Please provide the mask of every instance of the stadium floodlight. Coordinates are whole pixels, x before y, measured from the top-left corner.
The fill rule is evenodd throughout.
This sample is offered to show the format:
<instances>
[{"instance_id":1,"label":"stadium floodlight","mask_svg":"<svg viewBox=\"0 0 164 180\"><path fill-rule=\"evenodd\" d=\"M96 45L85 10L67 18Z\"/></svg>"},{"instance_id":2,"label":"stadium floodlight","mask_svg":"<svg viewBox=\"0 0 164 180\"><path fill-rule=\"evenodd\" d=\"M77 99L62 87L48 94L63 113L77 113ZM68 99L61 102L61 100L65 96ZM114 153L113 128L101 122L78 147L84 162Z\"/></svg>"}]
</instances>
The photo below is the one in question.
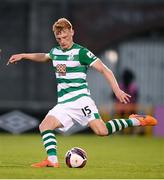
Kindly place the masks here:
<instances>
[{"instance_id":1,"label":"stadium floodlight","mask_svg":"<svg viewBox=\"0 0 164 180\"><path fill-rule=\"evenodd\" d=\"M118 53L114 50L108 50L105 52L105 56L108 61L113 64L116 64L118 60Z\"/></svg>"}]
</instances>

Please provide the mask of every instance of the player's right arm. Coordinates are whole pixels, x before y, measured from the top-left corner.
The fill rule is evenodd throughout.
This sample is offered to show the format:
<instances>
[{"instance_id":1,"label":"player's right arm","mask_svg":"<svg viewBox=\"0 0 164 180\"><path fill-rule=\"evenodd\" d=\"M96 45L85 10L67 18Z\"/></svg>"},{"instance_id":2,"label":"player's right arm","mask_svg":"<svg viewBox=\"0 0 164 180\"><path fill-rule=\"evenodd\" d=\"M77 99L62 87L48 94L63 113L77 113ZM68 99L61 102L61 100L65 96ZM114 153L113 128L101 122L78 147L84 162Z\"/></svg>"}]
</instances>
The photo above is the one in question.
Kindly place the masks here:
<instances>
[{"instance_id":1,"label":"player's right arm","mask_svg":"<svg viewBox=\"0 0 164 180\"><path fill-rule=\"evenodd\" d=\"M22 53L20 54L16 54L12 55L7 63L7 65L15 63L13 64L15 64L20 61L24 59L25 59L37 62L46 62L50 60L50 58L48 54L44 53Z\"/></svg>"}]
</instances>

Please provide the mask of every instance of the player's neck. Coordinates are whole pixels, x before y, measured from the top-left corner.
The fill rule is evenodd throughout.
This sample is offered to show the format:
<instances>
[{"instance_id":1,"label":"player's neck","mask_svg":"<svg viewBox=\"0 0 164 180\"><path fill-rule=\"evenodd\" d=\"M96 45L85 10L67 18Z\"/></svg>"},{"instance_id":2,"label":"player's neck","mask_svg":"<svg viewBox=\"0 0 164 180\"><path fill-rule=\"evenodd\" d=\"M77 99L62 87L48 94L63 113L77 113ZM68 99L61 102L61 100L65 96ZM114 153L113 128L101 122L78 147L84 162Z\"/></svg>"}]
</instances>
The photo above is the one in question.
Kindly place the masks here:
<instances>
[{"instance_id":1,"label":"player's neck","mask_svg":"<svg viewBox=\"0 0 164 180\"><path fill-rule=\"evenodd\" d=\"M64 49L62 48L63 51L67 51L67 50L71 49L74 44L74 42L71 42L69 46L67 46L69 47Z\"/></svg>"}]
</instances>

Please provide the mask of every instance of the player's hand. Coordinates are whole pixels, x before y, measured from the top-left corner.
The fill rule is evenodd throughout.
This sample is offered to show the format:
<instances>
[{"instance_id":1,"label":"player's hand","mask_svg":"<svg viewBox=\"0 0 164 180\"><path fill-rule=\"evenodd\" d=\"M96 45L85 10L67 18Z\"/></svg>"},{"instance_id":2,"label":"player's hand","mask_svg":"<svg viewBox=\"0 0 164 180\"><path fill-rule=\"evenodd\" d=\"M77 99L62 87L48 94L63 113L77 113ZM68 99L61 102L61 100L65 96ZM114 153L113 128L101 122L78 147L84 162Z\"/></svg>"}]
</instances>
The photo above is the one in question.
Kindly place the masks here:
<instances>
[{"instance_id":1,"label":"player's hand","mask_svg":"<svg viewBox=\"0 0 164 180\"><path fill-rule=\"evenodd\" d=\"M116 91L115 94L119 101L122 103L126 104L130 102L130 100L131 96L120 89Z\"/></svg>"},{"instance_id":2,"label":"player's hand","mask_svg":"<svg viewBox=\"0 0 164 180\"><path fill-rule=\"evenodd\" d=\"M23 59L23 54L14 54L16 55L12 55L6 65L13 64L15 64L19 61Z\"/></svg>"}]
</instances>

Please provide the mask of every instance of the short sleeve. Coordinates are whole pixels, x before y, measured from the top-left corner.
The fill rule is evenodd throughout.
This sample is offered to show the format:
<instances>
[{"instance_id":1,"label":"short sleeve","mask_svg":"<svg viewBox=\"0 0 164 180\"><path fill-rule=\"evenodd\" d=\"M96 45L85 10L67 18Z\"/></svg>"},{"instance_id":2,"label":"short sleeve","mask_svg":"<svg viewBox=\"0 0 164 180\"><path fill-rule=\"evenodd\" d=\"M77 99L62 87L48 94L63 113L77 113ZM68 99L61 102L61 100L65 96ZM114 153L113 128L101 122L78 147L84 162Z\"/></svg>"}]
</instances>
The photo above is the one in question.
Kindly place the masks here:
<instances>
[{"instance_id":1,"label":"short sleeve","mask_svg":"<svg viewBox=\"0 0 164 180\"><path fill-rule=\"evenodd\" d=\"M80 48L79 56L79 60L82 65L91 65L91 63L93 63L97 58L93 53L86 48L82 48L81 50Z\"/></svg>"},{"instance_id":2,"label":"short sleeve","mask_svg":"<svg viewBox=\"0 0 164 180\"><path fill-rule=\"evenodd\" d=\"M52 54L53 50L53 47L48 54L48 57L49 55L50 59L53 59L53 52Z\"/></svg>"}]
</instances>

